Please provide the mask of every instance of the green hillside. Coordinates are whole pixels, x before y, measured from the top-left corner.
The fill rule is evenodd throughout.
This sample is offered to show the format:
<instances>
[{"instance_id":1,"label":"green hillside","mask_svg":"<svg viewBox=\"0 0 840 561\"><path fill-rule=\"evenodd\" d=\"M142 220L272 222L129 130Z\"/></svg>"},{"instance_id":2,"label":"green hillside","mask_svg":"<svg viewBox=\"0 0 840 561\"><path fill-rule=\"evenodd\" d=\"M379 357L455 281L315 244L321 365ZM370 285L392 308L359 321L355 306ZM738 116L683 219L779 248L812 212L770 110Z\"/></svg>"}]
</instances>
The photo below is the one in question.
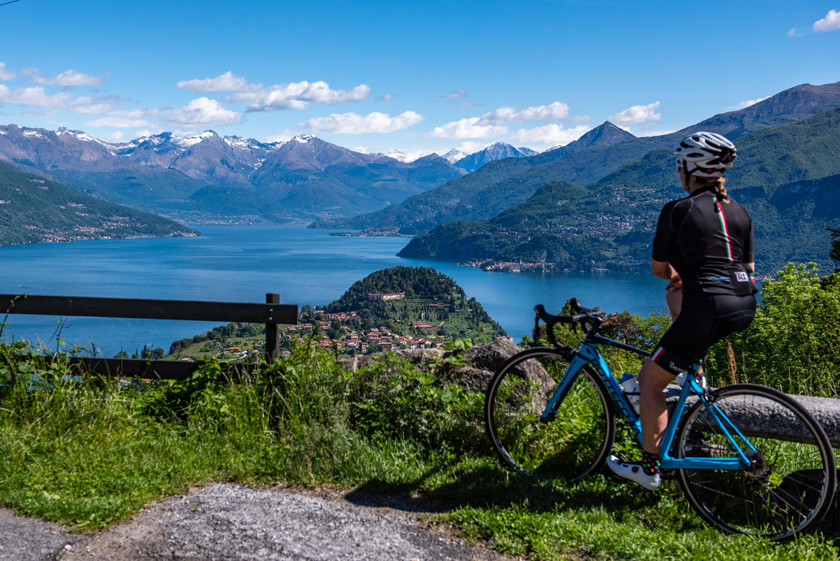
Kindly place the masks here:
<instances>
[{"instance_id":1,"label":"green hillside","mask_svg":"<svg viewBox=\"0 0 840 561\"><path fill-rule=\"evenodd\" d=\"M430 268L401 266L376 271L354 284L338 299L322 307L311 308L307 305L301 309L298 325L281 329L280 346L281 350L291 350L296 342L314 335L316 343L345 355L381 352L387 349L400 349L441 346L454 341L467 339L473 344L486 343L507 333L491 318L475 298L468 298L463 290L453 279ZM265 340L263 324L232 323L173 343L169 352L170 359L217 357L250 358ZM398 295L398 299L384 301L371 299L374 294Z\"/></svg>"},{"instance_id":2,"label":"green hillside","mask_svg":"<svg viewBox=\"0 0 840 561\"><path fill-rule=\"evenodd\" d=\"M487 342L506 333L487 313L475 298L468 298L462 288L451 278L430 268L401 266L376 271L351 286L339 299L324 307L326 313L342 313L356 312L358 316L357 326L362 329L386 325L392 332L402 335L421 335L429 332L448 340L468 337L474 343ZM370 294L403 294L402 300L374 301L370 299ZM422 329L412 325L419 320L435 328Z\"/></svg>"},{"instance_id":3,"label":"green hillside","mask_svg":"<svg viewBox=\"0 0 840 561\"><path fill-rule=\"evenodd\" d=\"M280 224L294 221L299 218L285 211L278 205L267 200L255 190L243 188L206 186L198 190L183 201L171 201L167 212L175 214L188 223L195 224L201 223L240 224Z\"/></svg>"},{"instance_id":4,"label":"green hillside","mask_svg":"<svg viewBox=\"0 0 840 561\"><path fill-rule=\"evenodd\" d=\"M60 184L35 175L23 173L8 165L0 163L0 245L52 242L64 242L88 239L151 237L196 236L200 233L167 219L72 192Z\"/></svg>"},{"instance_id":5,"label":"green hillside","mask_svg":"<svg viewBox=\"0 0 840 561\"><path fill-rule=\"evenodd\" d=\"M673 156L670 150L660 149L624 166L587 188L556 182L540 188L532 198L484 222L459 222L441 225L413 240L399 255L407 257L433 257L458 260L491 259L502 261L549 261L563 268L587 270L595 266L617 271L646 270L655 223L662 206L668 201L684 196L675 173ZM794 124L757 131L738 139L739 158L727 176L729 193L745 206L753 217L756 229L758 264L762 270L772 273L790 261L816 261L825 270L831 269L828 259L830 236L825 228L840 225L840 179L840 108Z\"/></svg>"},{"instance_id":6,"label":"green hillside","mask_svg":"<svg viewBox=\"0 0 840 561\"><path fill-rule=\"evenodd\" d=\"M737 138L771 127L780 127L840 107L840 82L821 86L801 85L782 92L742 110L720 114L674 133L660 136L639 138L607 146L588 147L569 154L559 150L546 152L526 158L512 158L493 162L464 177L376 212L345 220L329 222L323 226L395 231L405 234L420 234L439 224L460 220L483 221L528 199L544 184L560 180L588 186L655 150L672 148L686 135L693 131L706 130Z\"/></svg>"}]
</instances>

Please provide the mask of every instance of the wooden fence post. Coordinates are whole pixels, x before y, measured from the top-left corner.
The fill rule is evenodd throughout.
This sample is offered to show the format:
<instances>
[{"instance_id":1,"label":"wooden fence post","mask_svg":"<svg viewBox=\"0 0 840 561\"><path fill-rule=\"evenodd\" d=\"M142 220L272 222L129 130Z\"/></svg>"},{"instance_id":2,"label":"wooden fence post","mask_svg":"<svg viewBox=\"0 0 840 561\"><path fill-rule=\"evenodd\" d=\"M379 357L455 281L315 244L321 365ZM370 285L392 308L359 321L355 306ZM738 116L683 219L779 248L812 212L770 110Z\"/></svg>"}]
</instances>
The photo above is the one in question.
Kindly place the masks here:
<instances>
[{"instance_id":1,"label":"wooden fence post","mask_svg":"<svg viewBox=\"0 0 840 561\"><path fill-rule=\"evenodd\" d=\"M267 322L266 325L266 345L265 349L266 353L266 361L270 364L277 360L279 356L279 335L278 324ZM279 294L275 293L266 293L266 304L280 304L280 299ZM272 319L274 317L272 309Z\"/></svg>"}]
</instances>

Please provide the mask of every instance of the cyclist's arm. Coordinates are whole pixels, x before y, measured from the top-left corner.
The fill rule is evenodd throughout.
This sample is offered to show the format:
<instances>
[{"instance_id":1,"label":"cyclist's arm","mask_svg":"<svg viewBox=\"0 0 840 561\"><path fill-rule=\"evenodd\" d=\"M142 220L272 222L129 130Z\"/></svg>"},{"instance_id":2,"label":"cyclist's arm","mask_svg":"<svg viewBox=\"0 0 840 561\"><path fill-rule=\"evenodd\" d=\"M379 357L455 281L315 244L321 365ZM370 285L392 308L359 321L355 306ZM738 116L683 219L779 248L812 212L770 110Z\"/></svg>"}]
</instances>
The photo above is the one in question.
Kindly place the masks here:
<instances>
[{"instance_id":1,"label":"cyclist's arm","mask_svg":"<svg viewBox=\"0 0 840 561\"><path fill-rule=\"evenodd\" d=\"M669 262L658 261L654 259L651 259L651 270L653 275L659 278L669 281L678 277L679 276L675 269L671 266Z\"/></svg>"}]
</instances>

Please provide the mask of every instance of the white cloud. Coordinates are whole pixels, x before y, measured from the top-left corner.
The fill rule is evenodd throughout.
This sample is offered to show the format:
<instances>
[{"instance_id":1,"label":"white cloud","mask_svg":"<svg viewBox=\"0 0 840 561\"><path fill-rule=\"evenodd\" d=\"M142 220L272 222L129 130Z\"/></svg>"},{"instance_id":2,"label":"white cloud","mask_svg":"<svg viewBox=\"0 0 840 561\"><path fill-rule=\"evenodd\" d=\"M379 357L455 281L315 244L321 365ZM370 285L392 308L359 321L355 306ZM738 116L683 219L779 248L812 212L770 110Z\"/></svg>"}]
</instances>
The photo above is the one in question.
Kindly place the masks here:
<instances>
[{"instance_id":1,"label":"white cloud","mask_svg":"<svg viewBox=\"0 0 840 561\"><path fill-rule=\"evenodd\" d=\"M142 138L151 136L159 134L163 132L164 129L156 128L154 129L147 129L139 131L134 132L131 137L133 141L133 139Z\"/></svg>"},{"instance_id":2,"label":"white cloud","mask_svg":"<svg viewBox=\"0 0 840 561\"><path fill-rule=\"evenodd\" d=\"M327 105L346 102L361 101L369 97L371 89L368 85L362 84L350 90L332 90L326 82L320 81L311 83L303 80L303 82L277 85L267 87L260 85L251 86L249 90L236 93L228 96L227 101L234 102L246 102L248 112L261 111L265 112L282 109L306 109L312 104L323 104Z\"/></svg>"},{"instance_id":3,"label":"white cloud","mask_svg":"<svg viewBox=\"0 0 840 561\"><path fill-rule=\"evenodd\" d=\"M646 105L636 105L626 109L608 118L609 121L618 125L629 125L633 124L644 125L661 121L661 114L655 111L659 106L661 102L657 102Z\"/></svg>"},{"instance_id":4,"label":"white cloud","mask_svg":"<svg viewBox=\"0 0 840 561\"><path fill-rule=\"evenodd\" d=\"M786 34L790 37L799 37L805 34L795 28L791 28Z\"/></svg>"},{"instance_id":5,"label":"white cloud","mask_svg":"<svg viewBox=\"0 0 840 561\"><path fill-rule=\"evenodd\" d=\"M481 118L477 117L465 118L458 121L450 122L444 125L434 128L429 134L430 137L459 139L466 138L479 138L497 135L507 134L508 130L506 126L493 125L489 124L480 124Z\"/></svg>"},{"instance_id":6,"label":"white cloud","mask_svg":"<svg viewBox=\"0 0 840 561\"><path fill-rule=\"evenodd\" d=\"M124 133L120 131L115 131L103 137L106 142L116 143L120 143L124 141L125 137Z\"/></svg>"},{"instance_id":7,"label":"white cloud","mask_svg":"<svg viewBox=\"0 0 840 561\"><path fill-rule=\"evenodd\" d=\"M725 107L726 110L738 110L746 108L756 104L767 99L772 96L766 96L759 98L753 99L740 102L733 106Z\"/></svg>"},{"instance_id":8,"label":"white cloud","mask_svg":"<svg viewBox=\"0 0 840 561\"><path fill-rule=\"evenodd\" d=\"M451 138L481 138L496 135L506 134L508 130L506 125L537 120L546 120L553 121L569 119L570 111L567 104L556 101L548 105L534 106L521 109L514 107L501 107L493 111L485 113L480 117L466 118L448 123L435 128L429 135L434 137Z\"/></svg>"},{"instance_id":9,"label":"white cloud","mask_svg":"<svg viewBox=\"0 0 840 561\"><path fill-rule=\"evenodd\" d=\"M12 71L6 69L6 62L0 62L0 80L7 81L15 79L19 77L30 75L38 72L39 68L27 68L19 72Z\"/></svg>"},{"instance_id":10,"label":"white cloud","mask_svg":"<svg viewBox=\"0 0 840 561\"><path fill-rule=\"evenodd\" d=\"M554 121L567 119L570 114L569 107L567 104L556 101L548 105L528 107L521 110L515 107L502 107L490 112L483 114L480 120L480 124L495 124L493 125L520 123L535 120L550 120Z\"/></svg>"},{"instance_id":11,"label":"white cloud","mask_svg":"<svg viewBox=\"0 0 840 561\"><path fill-rule=\"evenodd\" d=\"M103 113L113 108L113 104L109 101L105 101L89 96L83 96L75 98L69 92L61 92L53 95L47 94L42 86L11 89L6 86L0 85L0 104L8 104L44 108L52 110L64 110L84 114Z\"/></svg>"},{"instance_id":12,"label":"white cloud","mask_svg":"<svg viewBox=\"0 0 840 561\"><path fill-rule=\"evenodd\" d=\"M379 112L373 112L365 116L354 113L334 114L326 116L313 118L299 124L297 128L321 132L346 134L388 133L407 128L420 122L424 119L422 115L413 111L407 111L393 117L387 114Z\"/></svg>"},{"instance_id":13,"label":"white cloud","mask_svg":"<svg viewBox=\"0 0 840 561\"><path fill-rule=\"evenodd\" d=\"M521 129L516 132L516 137L520 142L527 143L541 142L550 145L565 145L579 138L591 128L585 125L579 125L570 129L564 129L562 124L552 123L530 129Z\"/></svg>"},{"instance_id":14,"label":"white cloud","mask_svg":"<svg viewBox=\"0 0 840 561\"><path fill-rule=\"evenodd\" d=\"M284 133L267 137L265 141L269 143L282 142L286 142L292 138L296 134L292 131L286 130Z\"/></svg>"},{"instance_id":15,"label":"white cloud","mask_svg":"<svg viewBox=\"0 0 840 561\"><path fill-rule=\"evenodd\" d=\"M232 92L245 91L251 88L251 86L246 79L235 75L230 71L213 78L184 80L177 82L176 89L184 89L196 92L205 93Z\"/></svg>"},{"instance_id":16,"label":"white cloud","mask_svg":"<svg viewBox=\"0 0 840 561\"><path fill-rule=\"evenodd\" d=\"M579 116L575 116L570 119L571 122L576 123L588 123L592 121L592 117L589 115L581 115Z\"/></svg>"},{"instance_id":17,"label":"white cloud","mask_svg":"<svg viewBox=\"0 0 840 561\"><path fill-rule=\"evenodd\" d=\"M106 116L86 123L85 124L89 126L96 127L133 128L151 126L147 118L150 112L138 108L133 110L117 110L109 112Z\"/></svg>"},{"instance_id":18,"label":"white cloud","mask_svg":"<svg viewBox=\"0 0 840 561\"><path fill-rule=\"evenodd\" d=\"M68 70L52 77L35 76L31 82L44 85L58 85L67 87L78 86L92 86L103 85L110 73L107 73L101 76L93 76L72 70Z\"/></svg>"},{"instance_id":19,"label":"white cloud","mask_svg":"<svg viewBox=\"0 0 840 561\"><path fill-rule=\"evenodd\" d=\"M391 94L383 94L385 95L378 96L375 100L375 102L385 102L393 100L396 96L397 95Z\"/></svg>"},{"instance_id":20,"label":"white cloud","mask_svg":"<svg viewBox=\"0 0 840 561\"><path fill-rule=\"evenodd\" d=\"M468 155L482 150L488 147L492 143L485 143L474 141L465 141L458 145L455 149Z\"/></svg>"},{"instance_id":21,"label":"white cloud","mask_svg":"<svg viewBox=\"0 0 840 561\"><path fill-rule=\"evenodd\" d=\"M205 97L201 97L193 100L183 108L166 111L163 116L170 123L184 125L190 127L194 126L215 127L231 125L241 122L243 117L242 113L224 108L218 101Z\"/></svg>"},{"instance_id":22,"label":"white cloud","mask_svg":"<svg viewBox=\"0 0 840 561\"><path fill-rule=\"evenodd\" d=\"M6 66L5 62L0 62L0 80L8 81L17 77L16 73L12 71L6 70Z\"/></svg>"},{"instance_id":23,"label":"white cloud","mask_svg":"<svg viewBox=\"0 0 840 561\"><path fill-rule=\"evenodd\" d=\"M817 21L813 25L813 30L816 32L827 32L840 29L840 12L831 9L825 17Z\"/></svg>"}]
</instances>

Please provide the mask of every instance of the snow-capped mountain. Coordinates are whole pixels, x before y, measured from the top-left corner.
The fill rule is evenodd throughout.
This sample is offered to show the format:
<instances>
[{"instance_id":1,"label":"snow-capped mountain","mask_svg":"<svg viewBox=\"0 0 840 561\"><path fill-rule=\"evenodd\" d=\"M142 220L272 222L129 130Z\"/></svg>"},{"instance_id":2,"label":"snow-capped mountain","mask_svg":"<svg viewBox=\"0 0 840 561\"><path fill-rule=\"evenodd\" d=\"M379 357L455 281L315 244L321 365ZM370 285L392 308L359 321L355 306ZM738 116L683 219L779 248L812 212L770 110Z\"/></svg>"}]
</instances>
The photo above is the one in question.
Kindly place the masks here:
<instances>
[{"instance_id":1,"label":"snow-capped mountain","mask_svg":"<svg viewBox=\"0 0 840 561\"><path fill-rule=\"evenodd\" d=\"M39 172L78 190L108 200L172 216L186 216L189 221L205 210L195 205L212 203L214 212L236 213L239 208L259 209L261 199L268 208L275 204L281 211L268 213L304 220L316 217L337 216L377 209L461 176L463 172L436 155L415 159L403 151L390 152L386 157L363 154L326 142L310 134L300 134L286 142L267 143L235 136L220 136L213 131L184 136L163 132L122 143L107 143L82 132L61 128L55 131L7 125L0 127L0 158L30 172ZM254 195L244 199L236 190L250 191ZM225 198L236 203L224 205Z\"/></svg>"},{"instance_id":2,"label":"snow-capped mountain","mask_svg":"<svg viewBox=\"0 0 840 561\"><path fill-rule=\"evenodd\" d=\"M512 157L517 158L527 157L537 152L527 148L517 148L511 145L505 143L497 142L480 151L474 153L464 157L454 162L455 166L465 170L469 173L478 169L491 161Z\"/></svg>"},{"instance_id":3,"label":"snow-capped mountain","mask_svg":"<svg viewBox=\"0 0 840 561\"><path fill-rule=\"evenodd\" d=\"M468 153L461 151L457 149L453 148L446 153L442 157L448 161L453 164L469 155Z\"/></svg>"}]
</instances>

